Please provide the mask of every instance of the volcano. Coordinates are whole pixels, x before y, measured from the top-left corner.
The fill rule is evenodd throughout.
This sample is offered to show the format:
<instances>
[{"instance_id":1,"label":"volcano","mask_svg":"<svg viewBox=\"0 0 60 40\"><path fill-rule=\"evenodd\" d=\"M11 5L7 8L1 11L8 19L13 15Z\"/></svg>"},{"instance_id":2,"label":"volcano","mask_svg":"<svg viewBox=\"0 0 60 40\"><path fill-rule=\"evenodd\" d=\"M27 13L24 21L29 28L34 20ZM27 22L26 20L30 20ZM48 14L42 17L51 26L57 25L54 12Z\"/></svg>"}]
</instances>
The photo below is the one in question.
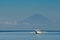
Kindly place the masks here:
<instances>
[{"instance_id":1,"label":"volcano","mask_svg":"<svg viewBox=\"0 0 60 40\"><path fill-rule=\"evenodd\" d=\"M25 22L23 21L27 22L37 24L43 24L41 23L46 24L48 24L50 22L49 19L39 14L34 14L36 15L33 15L29 17L22 21Z\"/></svg>"},{"instance_id":2,"label":"volcano","mask_svg":"<svg viewBox=\"0 0 60 40\"><path fill-rule=\"evenodd\" d=\"M32 29L37 28L43 28L41 27L46 26L50 24L51 22L49 19L44 16L43 16L39 14L35 14L21 21L19 24L22 24L20 26L24 28L34 28Z\"/></svg>"}]
</instances>

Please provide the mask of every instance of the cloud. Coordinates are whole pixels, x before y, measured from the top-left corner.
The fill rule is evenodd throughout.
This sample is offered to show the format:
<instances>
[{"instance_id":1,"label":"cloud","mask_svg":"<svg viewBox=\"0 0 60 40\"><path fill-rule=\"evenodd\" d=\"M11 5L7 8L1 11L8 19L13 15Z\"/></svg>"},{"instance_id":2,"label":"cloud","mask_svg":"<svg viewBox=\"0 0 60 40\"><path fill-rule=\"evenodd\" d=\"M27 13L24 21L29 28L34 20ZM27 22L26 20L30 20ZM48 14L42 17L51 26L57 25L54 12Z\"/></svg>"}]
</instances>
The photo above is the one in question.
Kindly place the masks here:
<instances>
[{"instance_id":1,"label":"cloud","mask_svg":"<svg viewBox=\"0 0 60 40\"><path fill-rule=\"evenodd\" d=\"M0 21L0 24L5 25L17 25L17 22L15 21Z\"/></svg>"}]
</instances>

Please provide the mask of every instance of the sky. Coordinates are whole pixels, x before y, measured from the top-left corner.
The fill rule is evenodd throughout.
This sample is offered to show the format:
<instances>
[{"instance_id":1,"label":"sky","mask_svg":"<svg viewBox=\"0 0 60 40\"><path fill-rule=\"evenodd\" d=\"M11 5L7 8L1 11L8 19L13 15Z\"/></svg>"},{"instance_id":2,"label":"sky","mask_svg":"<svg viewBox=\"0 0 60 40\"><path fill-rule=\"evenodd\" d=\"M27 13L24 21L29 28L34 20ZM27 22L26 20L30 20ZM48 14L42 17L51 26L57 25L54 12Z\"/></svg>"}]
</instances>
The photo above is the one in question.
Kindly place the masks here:
<instances>
[{"instance_id":1,"label":"sky","mask_svg":"<svg viewBox=\"0 0 60 40\"><path fill-rule=\"evenodd\" d=\"M8 24L14 25L18 22L15 21L19 19L20 20L26 19L26 18L31 16L35 14L40 14L44 16L50 20L56 22L60 22L60 0L0 0L0 24L6 24L10 25ZM8 21L9 21L9 22L8 23Z\"/></svg>"},{"instance_id":2,"label":"sky","mask_svg":"<svg viewBox=\"0 0 60 40\"><path fill-rule=\"evenodd\" d=\"M18 18L23 19L27 17L28 17L37 13L38 14L42 14L42 15L47 17L48 18L53 21L60 21L60 1L58 0L0 0L0 19L7 18L16 18L20 17Z\"/></svg>"}]
</instances>

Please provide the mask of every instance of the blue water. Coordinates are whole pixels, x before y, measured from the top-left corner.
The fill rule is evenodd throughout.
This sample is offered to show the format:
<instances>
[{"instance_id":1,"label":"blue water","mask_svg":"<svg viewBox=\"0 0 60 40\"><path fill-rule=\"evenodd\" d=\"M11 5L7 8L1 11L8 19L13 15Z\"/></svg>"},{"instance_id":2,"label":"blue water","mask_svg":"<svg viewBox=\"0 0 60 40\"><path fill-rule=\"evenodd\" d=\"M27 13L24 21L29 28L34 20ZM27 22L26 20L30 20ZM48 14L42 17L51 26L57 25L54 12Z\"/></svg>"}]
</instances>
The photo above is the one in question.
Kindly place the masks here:
<instances>
[{"instance_id":1,"label":"blue water","mask_svg":"<svg viewBox=\"0 0 60 40\"><path fill-rule=\"evenodd\" d=\"M33 33L25 32L0 32L0 40L59 40L60 39L60 35L45 35L41 34L37 35Z\"/></svg>"}]
</instances>

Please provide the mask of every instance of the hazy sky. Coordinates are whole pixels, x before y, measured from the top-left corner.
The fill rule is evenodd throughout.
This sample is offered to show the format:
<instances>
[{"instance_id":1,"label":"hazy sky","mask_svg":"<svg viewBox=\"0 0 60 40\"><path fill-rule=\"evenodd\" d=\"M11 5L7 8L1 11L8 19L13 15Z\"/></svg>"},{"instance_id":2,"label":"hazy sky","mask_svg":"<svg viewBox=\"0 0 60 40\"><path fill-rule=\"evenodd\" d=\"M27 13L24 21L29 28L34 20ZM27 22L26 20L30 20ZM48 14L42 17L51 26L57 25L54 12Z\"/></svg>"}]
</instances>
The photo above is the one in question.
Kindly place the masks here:
<instances>
[{"instance_id":1,"label":"hazy sky","mask_svg":"<svg viewBox=\"0 0 60 40\"><path fill-rule=\"evenodd\" d=\"M60 20L60 0L0 0L0 19L9 18L18 18L23 19L30 16L35 14L38 13L44 16L45 16L51 20L58 21Z\"/></svg>"}]
</instances>

